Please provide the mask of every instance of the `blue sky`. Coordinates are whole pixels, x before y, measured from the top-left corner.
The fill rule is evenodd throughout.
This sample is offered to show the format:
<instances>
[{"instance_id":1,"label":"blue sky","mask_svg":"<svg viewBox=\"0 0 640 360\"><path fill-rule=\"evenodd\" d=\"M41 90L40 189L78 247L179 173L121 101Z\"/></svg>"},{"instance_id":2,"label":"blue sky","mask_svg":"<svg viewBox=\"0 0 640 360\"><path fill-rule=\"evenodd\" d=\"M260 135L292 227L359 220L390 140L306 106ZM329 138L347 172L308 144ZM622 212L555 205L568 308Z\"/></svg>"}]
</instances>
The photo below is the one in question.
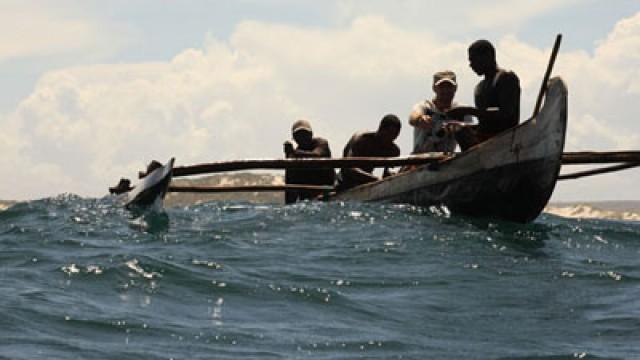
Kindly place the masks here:
<instances>
[{"instance_id":1,"label":"blue sky","mask_svg":"<svg viewBox=\"0 0 640 360\"><path fill-rule=\"evenodd\" d=\"M445 67L457 71L460 79L458 101L470 104L472 87L478 80L466 65L465 45L478 38L488 38L498 46L498 63L519 73L523 84L523 118L530 110L556 32L565 35L555 74L561 74L569 84L570 106L569 150L640 149L638 111L631 105L640 93L640 1L625 0L605 2L592 0L538 1L383 1L367 0L299 1L75 1L0 1L0 119L5 129L0 148L6 156L1 160L0 198L27 199L69 192L99 197L107 186L121 176L130 176L149 159L175 156L184 163L243 157L280 157L281 146L291 122L300 117L309 117L317 130L329 140L336 155L353 131L374 128L379 117L390 111L404 118L414 103L431 95L427 80L431 73ZM632 186L640 177L633 171L559 186L555 200L640 198L640 189L623 194L611 190L611 186ZM405 155L410 149L411 130L407 125L399 141Z\"/></svg>"}]
</instances>

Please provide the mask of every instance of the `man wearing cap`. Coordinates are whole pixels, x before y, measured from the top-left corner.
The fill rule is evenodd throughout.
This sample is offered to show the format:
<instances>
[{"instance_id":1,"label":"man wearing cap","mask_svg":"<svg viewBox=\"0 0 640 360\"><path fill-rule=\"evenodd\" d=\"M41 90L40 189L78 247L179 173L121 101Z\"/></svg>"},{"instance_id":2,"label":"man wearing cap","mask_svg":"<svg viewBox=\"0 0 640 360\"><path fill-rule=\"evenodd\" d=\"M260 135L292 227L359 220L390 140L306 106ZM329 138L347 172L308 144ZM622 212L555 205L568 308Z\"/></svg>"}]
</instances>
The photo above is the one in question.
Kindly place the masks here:
<instances>
[{"instance_id":1,"label":"man wearing cap","mask_svg":"<svg viewBox=\"0 0 640 360\"><path fill-rule=\"evenodd\" d=\"M292 137L297 146L296 148L291 141L285 141L284 146L284 151L286 158L330 158L331 156L329 145L326 139L319 137L314 137L310 123L305 120L297 120L292 127ZM326 169L288 169L285 173L285 183L290 184L319 185L326 185L333 186L335 179L335 171L331 168ZM315 199L322 193L317 191L290 190L285 192L285 203L290 204L300 200Z\"/></svg>"},{"instance_id":2,"label":"man wearing cap","mask_svg":"<svg viewBox=\"0 0 640 360\"><path fill-rule=\"evenodd\" d=\"M373 132L356 133L352 137L343 150L343 157L395 157L400 155L400 149L394 142L400 132L401 127L401 123L397 116L389 114L382 118L377 131ZM338 180L336 190L341 191L363 184L379 180L377 176L373 175L373 167L366 166L358 168L342 168L338 176ZM391 174L387 168L384 168L383 177L389 176Z\"/></svg>"},{"instance_id":3,"label":"man wearing cap","mask_svg":"<svg viewBox=\"0 0 640 360\"><path fill-rule=\"evenodd\" d=\"M415 105L412 112L409 117L409 124L414 127L414 141L413 154L429 152L453 152L457 144L453 132L448 130L447 122L455 119L449 119L444 113L458 104L452 103L457 89L456 74L449 70L436 72L433 76L433 83L432 88L436 96L431 100L426 100ZM464 121L471 121L471 117L465 117Z\"/></svg>"},{"instance_id":4,"label":"man wearing cap","mask_svg":"<svg viewBox=\"0 0 640 360\"><path fill-rule=\"evenodd\" d=\"M475 107L456 107L446 112L449 117L459 117L469 115L477 117L480 124L475 128L465 127L456 132L456 138L463 151L476 144L484 141L506 130L516 126L519 122L520 98L521 91L519 83L519 79L515 73L498 67L495 54L495 48L488 40L477 40L468 47L468 53L470 66L475 73L484 77L475 88Z\"/></svg>"}]
</instances>

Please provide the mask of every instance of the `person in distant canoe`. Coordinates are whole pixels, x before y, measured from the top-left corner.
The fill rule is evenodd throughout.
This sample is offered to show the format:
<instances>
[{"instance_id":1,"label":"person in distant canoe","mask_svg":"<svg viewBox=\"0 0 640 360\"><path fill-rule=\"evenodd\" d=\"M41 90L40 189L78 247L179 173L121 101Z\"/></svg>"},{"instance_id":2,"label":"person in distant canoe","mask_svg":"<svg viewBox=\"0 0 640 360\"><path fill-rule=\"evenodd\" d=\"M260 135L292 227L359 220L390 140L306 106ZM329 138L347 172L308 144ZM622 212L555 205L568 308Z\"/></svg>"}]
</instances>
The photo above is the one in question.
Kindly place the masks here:
<instances>
[{"instance_id":1,"label":"person in distant canoe","mask_svg":"<svg viewBox=\"0 0 640 360\"><path fill-rule=\"evenodd\" d=\"M297 120L292 127L292 137L294 142L290 141L285 141L284 146L284 151L286 158L331 158L331 153L327 139L319 137L314 137L310 123L305 120ZM324 185L333 186L335 181L335 171L331 168L324 169L287 169L285 173L285 184ZM290 204L299 200L314 199L321 195L321 192L317 191L290 190L285 192L285 203Z\"/></svg>"},{"instance_id":2,"label":"person in distant canoe","mask_svg":"<svg viewBox=\"0 0 640 360\"><path fill-rule=\"evenodd\" d=\"M456 74L449 70L436 72L433 76L433 82L432 89L436 96L431 100L425 100L415 105L409 117L409 124L414 127L414 144L412 154L416 154L430 152L441 152L450 153L455 150L457 143L453 131L450 131L446 123L457 119L451 119L445 116L445 112L449 110L453 107L458 106L453 101L457 89ZM471 120L470 116L466 116L462 119L469 123Z\"/></svg>"},{"instance_id":3,"label":"person in distant canoe","mask_svg":"<svg viewBox=\"0 0 640 360\"><path fill-rule=\"evenodd\" d=\"M478 127L466 127L459 129L456 133L456 139L463 150L488 139L506 130L518 125L519 121L520 100L521 90L518 77L514 72L505 70L499 67L496 62L495 49L488 40L477 40L468 47L469 65L475 73L485 78L476 85L474 97L476 107L455 107L446 112L447 116L454 118L460 118L467 115L475 116L479 122Z\"/></svg>"},{"instance_id":4,"label":"person in distant canoe","mask_svg":"<svg viewBox=\"0 0 640 360\"><path fill-rule=\"evenodd\" d=\"M388 114L382 118L377 131L373 132L356 133L351 138L343 150L343 157L396 157L400 155L400 149L394 142L400 133L401 123L398 117L392 114ZM338 176L338 184L336 190L341 191L363 184L379 180L377 176L373 175L373 171L374 167L366 166L356 168L342 168ZM385 168L383 173L383 177L391 175L389 169Z\"/></svg>"}]
</instances>

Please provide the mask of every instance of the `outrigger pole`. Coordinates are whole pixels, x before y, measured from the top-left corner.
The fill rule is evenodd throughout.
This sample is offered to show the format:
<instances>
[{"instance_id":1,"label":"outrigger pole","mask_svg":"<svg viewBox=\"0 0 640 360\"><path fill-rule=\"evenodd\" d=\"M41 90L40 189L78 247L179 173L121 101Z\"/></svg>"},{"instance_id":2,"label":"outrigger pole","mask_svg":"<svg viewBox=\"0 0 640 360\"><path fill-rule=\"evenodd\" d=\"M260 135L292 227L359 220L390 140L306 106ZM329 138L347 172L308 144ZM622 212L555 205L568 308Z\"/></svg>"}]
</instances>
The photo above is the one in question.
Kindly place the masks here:
<instances>
[{"instance_id":1,"label":"outrigger pole","mask_svg":"<svg viewBox=\"0 0 640 360\"><path fill-rule=\"evenodd\" d=\"M223 161L189 166L175 167L173 171L173 177L180 177L242 170L259 169L280 169L360 167L364 166L387 167L410 165L420 165L440 162L455 156L450 154L440 153L427 153L405 157L383 158L376 157L323 159L278 159ZM586 151L588 152L567 152L562 155L562 165L618 164L613 166L561 175L557 179L562 180L573 179L627 169L640 166L640 151L624 151L602 152ZM331 191L332 186L321 186L288 184L285 185L216 186L210 187L178 186L170 186L169 192L178 192L213 193L228 192L250 192L300 190Z\"/></svg>"},{"instance_id":2,"label":"outrigger pole","mask_svg":"<svg viewBox=\"0 0 640 360\"><path fill-rule=\"evenodd\" d=\"M370 166L377 167L394 167L408 165L418 165L432 163L441 161L453 156L452 154L438 153L426 153L424 154L414 155L407 157L358 157L333 158L277 159L238 160L230 161L224 161L177 167L173 168L173 177L179 177L211 173L255 169L301 169L334 168L342 168Z\"/></svg>"},{"instance_id":3,"label":"outrigger pole","mask_svg":"<svg viewBox=\"0 0 640 360\"><path fill-rule=\"evenodd\" d=\"M601 164L607 164L618 163L618 165L608 166L600 168L576 172L568 174L563 174L558 177L558 180L567 180L608 173L632 168L640 166L640 151L616 151L612 152L571 152L563 154L562 161L562 165L578 165Z\"/></svg>"},{"instance_id":4,"label":"outrigger pole","mask_svg":"<svg viewBox=\"0 0 640 360\"><path fill-rule=\"evenodd\" d=\"M303 185L290 184L286 185L258 185L236 186L170 186L168 192L207 193L236 192L252 192L275 191L287 191L291 190L314 191L334 191L334 186L308 185Z\"/></svg>"},{"instance_id":5,"label":"outrigger pole","mask_svg":"<svg viewBox=\"0 0 640 360\"><path fill-rule=\"evenodd\" d=\"M372 166L377 167L394 167L408 165L420 165L440 162L456 155L435 152L403 157L356 157L334 158L311 158L289 159L263 159L223 161L185 166L178 166L173 169L173 177L180 177L207 174L213 173L255 169L308 169L354 167ZM562 155L562 165L582 165L597 164L630 163L640 162L640 151L590 152L567 152Z\"/></svg>"}]
</instances>

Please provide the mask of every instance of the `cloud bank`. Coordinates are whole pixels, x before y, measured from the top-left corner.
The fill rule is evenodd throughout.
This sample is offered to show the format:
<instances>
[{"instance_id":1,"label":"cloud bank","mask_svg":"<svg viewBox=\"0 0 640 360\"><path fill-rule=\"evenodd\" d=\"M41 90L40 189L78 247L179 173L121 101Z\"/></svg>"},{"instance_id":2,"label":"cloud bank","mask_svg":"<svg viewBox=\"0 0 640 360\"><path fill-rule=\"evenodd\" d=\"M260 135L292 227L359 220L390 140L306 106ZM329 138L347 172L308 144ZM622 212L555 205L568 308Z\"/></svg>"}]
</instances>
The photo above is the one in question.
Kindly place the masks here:
<instances>
[{"instance_id":1,"label":"cloud bank","mask_svg":"<svg viewBox=\"0 0 640 360\"><path fill-rule=\"evenodd\" d=\"M127 64L106 64L60 69L46 74L38 81L31 95L22 101L16 110L0 119L4 130L0 135L1 168L0 198L26 199L68 192L100 197L120 176L132 176L151 159L165 160L174 155L179 164L241 158L281 157L282 142L288 137L291 123L298 118L310 118L316 133L329 139L334 156L339 156L347 139L356 131L375 128L380 118L387 113L395 113L404 119L415 102L431 96L429 78L434 71L448 68L458 72L460 86L458 101L471 104L473 87L478 79L467 66L465 42L441 42L433 33L408 30L394 25L379 16L357 17L346 27L331 30L297 27L250 21L240 23L227 41L210 37L202 48L184 50L167 62ZM570 98L568 150L640 148L638 111L634 105L640 89L640 13L619 22L593 51L561 52L554 73L562 75L568 83ZM534 47L512 36L496 39L499 63L519 74L523 88L522 119L530 114L551 49ZM411 149L411 128L405 123L400 142L404 154ZM587 181L585 186L592 191L611 184L606 181L597 183ZM560 186L567 198L580 194L570 188ZM640 198L640 190L634 190L633 197ZM639 180L635 174L625 178Z\"/></svg>"}]
</instances>

